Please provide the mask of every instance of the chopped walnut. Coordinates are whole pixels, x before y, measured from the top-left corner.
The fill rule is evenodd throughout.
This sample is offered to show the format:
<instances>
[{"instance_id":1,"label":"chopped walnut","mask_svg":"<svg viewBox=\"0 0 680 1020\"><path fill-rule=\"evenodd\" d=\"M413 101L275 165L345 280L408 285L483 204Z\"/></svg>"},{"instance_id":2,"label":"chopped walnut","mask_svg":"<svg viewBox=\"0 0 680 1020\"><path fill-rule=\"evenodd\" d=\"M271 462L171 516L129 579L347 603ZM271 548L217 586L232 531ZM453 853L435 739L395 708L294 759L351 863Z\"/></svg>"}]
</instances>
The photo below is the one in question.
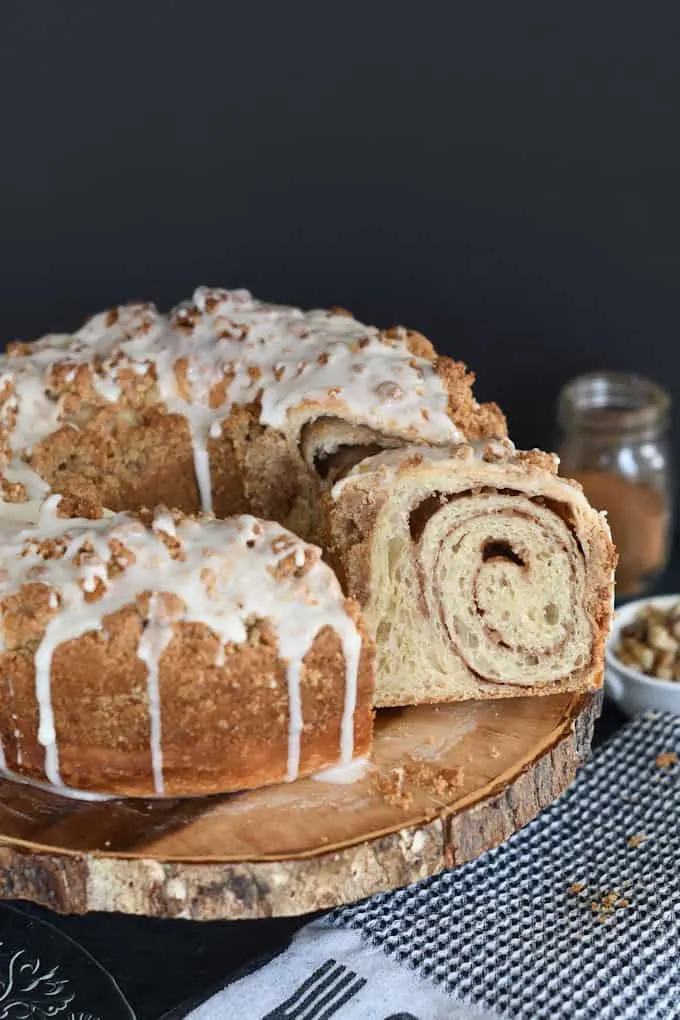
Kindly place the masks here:
<instances>
[{"instance_id":1,"label":"chopped walnut","mask_svg":"<svg viewBox=\"0 0 680 1020\"><path fill-rule=\"evenodd\" d=\"M399 400L403 398L404 394L402 389L397 383L390 381L383 381L375 387L375 392L381 401L388 402Z\"/></svg>"},{"instance_id":2,"label":"chopped walnut","mask_svg":"<svg viewBox=\"0 0 680 1020\"><path fill-rule=\"evenodd\" d=\"M94 520L101 519L103 515L103 510L100 500L84 492L62 494L57 507L57 516L62 519L67 519L76 517Z\"/></svg>"},{"instance_id":3,"label":"chopped walnut","mask_svg":"<svg viewBox=\"0 0 680 1020\"><path fill-rule=\"evenodd\" d=\"M64 536L52 539L46 539L40 540L36 538L29 539L24 548L23 554L27 555L33 552L44 560L61 559L64 557L68 546L68 540Z\"/></svg>"},{"instance_id":4,"label":"chopped walnut","mask_svg":"<svg viewBox=\"0 0 680 1020\"><path fill-rule=\"evenodd\" d=\"M101 577L98 576L86 581L80 580L80 587L83 592L84 602L91 603L99 601L105 595L107 590L107 586L105 582Z\"/></svg>"},{"instance_id":5,"label":"chopped walnut","mask_svg":"<svg viewBox=\"0 0 680 1020\"><path fill-rule=\"evenodd\" d=\"M234 340L240 343L245 341L250 331L248 326L244 324L238 325L224 318L220 318L216 326L216 330L220 339Z\"/></svg>"},{"instance_id":6,"label":"chopped walnut","mask_svg":"<svg viewBox=\"0 0 680 1020\"><path fill-rule=\"evenodd\" d=\"M2 494L2 498L9 503L17 503L26 502L28 498L28 494L24 485L18 482L12 483L3 478L0 483L0 490Z\"/></svg>"},{"instance_id":7,"label":"chopped walnut","mask_svg":"<svg viewBox=\"0 0 680 1020\"><path fill-rule=\"evenodd\" d=\"M85 539L73 557L73 562L75 566L80 567L92 562L101 562L100 556L95 555L94 547L89 539Z\"/></svg>"},{"instance_id":8,"label":"chopped walnut","mask_svg":"<svg viewBox=\"0 0 680 1020\"><path fill-rule=\"evenodd\" d=\"M480 451L480 455L482 460L487 463L497 463L509 460L514 456L515 452L514 444L510 440L503 438L492 438L484 441Z\"/></svg>"},{"instance_id":9,"label":"chopped walnut","mask_svg":"<svg viewBox=\"0 0 680 1020\"><path fill-rule=\"evenodd\" d=\"M171 319L170 324L184 333L191 333L201 320L201 310L194 304L187 304L176 309L174 315Z\"/></svg>"},{"instance_id":10,"label":"chopped walnut","mask_svg":"<svg viewBox=\"0 0 680 1020\"><path fill-rule=\"evenodd\" d=\"M680 682L680 600L668 609L664 609L651 604L643 606L639 611L633 621L622 628L619 643L615 653L620 662L657 679L673 682Z\"/></svg>"},{"instance_id":11,"label":"chopped walnut","mask_svg":"<svg viewBox=\"0 0 680 1020\"><path fill-rule=\"evenodd\" d=\"M274 539L271 543L271 550L277 555L280 553L295 547L299 547L299 543L294 536L290 535L281 534Z\"/></svg>"},{"instance_id":12,"label":"chopped walnut","mask_svg":"<svg viewBox=\"0 0 680 1020\"><path fill-rule=\"evenodd\" d=\"M275 629L272 625L271 621L257 618L250 618L246 623L247 643L252 646L264 645L276 647L277 643L277 635ZM264 680L266 684L270 689L275 689L278 683L274 677L274 682Z\"/></svg>"},{"instance_id":13,"label":"chopped walnut","mask_svg":"<svg viewBox=\"0 0 680 1020\"><path fill-rule=\"evenodd\" d=\"M111 570L119 572L132 564L136 561L136 557L132 551L118 539L114 537L109 540L108 547L111 553Z\"/></svg>"},{"instance_id":14,"label":"chopped walnut","mask_svg":"<svg viewBox=\"0 0 680 1020\"><path fill-rule=\"evenodd\" d=\"M267 567L269 573L278 580L285 578L291 578L300 579L307 575L312 568L320 560L320 551L314 547L306 548L299 546L287 555L278 560L275 565Z\"/></svg>"},{"instance_id":15,"label":"chopped walnut","mask_svg":"<svg viewBox=\"0 0 680 1020\"><path fill-rule=\"evenodd\" d=\"M539 468L549 472L551 474L556 475L559 467L559 459L555 454L546 452L536 449L525 451L516 451L511 441L507 438L494 441L506 444L508 449L508 458L512 458L516 463Z\"/></svg>"},{"instance_id":16,"label":"chopped walnut","mask_svg":"<svg viewBox=\"0 0 680 1020\"><path fill-rule=\"evenodd\" d=\"M160 527L153 529L166 547L172 559L178 561L182 561L186 559L186 555L181 542L176 537L171 535Z\"/></svg>"}]
</instances>

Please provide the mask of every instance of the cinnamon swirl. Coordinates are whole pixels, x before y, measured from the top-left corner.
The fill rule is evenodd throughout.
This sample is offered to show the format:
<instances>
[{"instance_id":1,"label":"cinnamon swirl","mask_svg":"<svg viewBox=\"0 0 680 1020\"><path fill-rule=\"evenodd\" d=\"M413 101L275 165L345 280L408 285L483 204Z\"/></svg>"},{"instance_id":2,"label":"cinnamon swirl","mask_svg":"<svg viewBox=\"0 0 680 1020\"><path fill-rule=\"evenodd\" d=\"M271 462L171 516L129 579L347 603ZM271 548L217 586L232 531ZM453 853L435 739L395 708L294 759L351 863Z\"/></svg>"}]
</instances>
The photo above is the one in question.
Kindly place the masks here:
<instances>
[{"instance_id":1,"label":"cinnamon swirl","mask_svg":"<svg viewBox=\"0 0 680 1020\"><path fill-rule=\"evenodd\" d=\"M508 440L456 445L448 451L410 448L380 453L355 465L331 489L326 500L326 542L329 559L343 580L347 591L360 602L377 644L376 703L380 706L583 690L601 685L604 643L610 622L615 555L605 517L591 509L579 486L556 476L556 459L540 452L518 453Z\"/></svg>"}]
</instances>

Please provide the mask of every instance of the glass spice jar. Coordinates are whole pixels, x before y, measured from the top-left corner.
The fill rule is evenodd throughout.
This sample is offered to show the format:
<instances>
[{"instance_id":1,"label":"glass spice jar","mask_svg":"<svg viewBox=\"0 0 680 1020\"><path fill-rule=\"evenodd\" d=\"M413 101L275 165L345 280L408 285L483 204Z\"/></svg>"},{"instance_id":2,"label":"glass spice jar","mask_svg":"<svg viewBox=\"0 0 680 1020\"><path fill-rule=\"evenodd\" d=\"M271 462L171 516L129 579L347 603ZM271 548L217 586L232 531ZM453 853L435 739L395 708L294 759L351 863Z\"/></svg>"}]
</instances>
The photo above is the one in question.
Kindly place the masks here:
<instances>
[{"instance_id":1,"label":"glass spice jar","mask_svg":"<svg viewBox=\"0 0 680 1020\"><path fill-rule=\"evenodd\" d=\"M602 372L580 376L570 381L561 392L558 405L560 475L578 480L592 505L607 512L619 558L616 574L616 598L621 599L638 595L650 586L667 564L672 527L672 487L669 444L670 396L662 387L643 377L629 373Z\"/></svg>"}]
</instances>

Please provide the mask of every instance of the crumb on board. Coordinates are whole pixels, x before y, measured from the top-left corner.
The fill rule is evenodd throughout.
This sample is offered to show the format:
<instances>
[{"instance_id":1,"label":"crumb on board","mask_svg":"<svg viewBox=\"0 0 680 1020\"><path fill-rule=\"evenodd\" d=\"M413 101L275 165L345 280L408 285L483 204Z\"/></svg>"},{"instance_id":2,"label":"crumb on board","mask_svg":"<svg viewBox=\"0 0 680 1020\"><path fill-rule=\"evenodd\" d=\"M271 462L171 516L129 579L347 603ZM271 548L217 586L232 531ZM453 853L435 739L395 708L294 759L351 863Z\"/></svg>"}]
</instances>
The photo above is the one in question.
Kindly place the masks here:
<instances>
[{"instance_id":1,"label":"crumb on board","mask_svg":"<svg viewBox=\"0 0 680 1020\"><path fill-rule=\"evenodd\" d=\"M396 767L391 769L386 773L380 773L374 779L377 791L389 806L401 808L404 812L409 809L413 800L413 796L411 792L404 790L405 776L405 771L403 767Z\"/></svg>"},{"instance_id":2,"label":"crumb on board","mask_svg":"<svg viewBox=\"0 0 680 1020\"><path fill-rule=\"evenodd\" d=\"M669 751L658 754L655 760L655 763L658 768L669 768L678 763L678 756L676 752L672 751Z\"/></svg>"},{"instance_id":3,"label":"crumb on board","mask_svg":"<svg viewBox=\"0 0 680 1020\"><path fill-rule=\"evenodd\" d=\"M574 895L578 895L585 890L585 884L581 882L575 882L570 885L568 890L569 894Z\"/></svg>"},{"instance_id":4,"label":"crumb on board","mask_svg":"<svg viewBox=\"0 0 680 1020\"><path fill-rule=\"evenodd\" d=\"M407 759L404 765L392 768L387 772L378 774L374 780L378 792L388 805L407 811L413 804L413 792L404 787L409 784L439 799L449 799L462 786L464 774L463 767L443 768L419 760Z\"/></svg>"},{"instance_id":5,"label":"crumb on board","mask_svg":"<svg viewBox=\"0 0 680 1020\"><path fill-rule=\"evenodd\" d=\"M629 836L627 840L628 847L632 848L636 848L641 845L647 841L647 835L644 833L636 833Z\"/></svg>"}]
</instances>

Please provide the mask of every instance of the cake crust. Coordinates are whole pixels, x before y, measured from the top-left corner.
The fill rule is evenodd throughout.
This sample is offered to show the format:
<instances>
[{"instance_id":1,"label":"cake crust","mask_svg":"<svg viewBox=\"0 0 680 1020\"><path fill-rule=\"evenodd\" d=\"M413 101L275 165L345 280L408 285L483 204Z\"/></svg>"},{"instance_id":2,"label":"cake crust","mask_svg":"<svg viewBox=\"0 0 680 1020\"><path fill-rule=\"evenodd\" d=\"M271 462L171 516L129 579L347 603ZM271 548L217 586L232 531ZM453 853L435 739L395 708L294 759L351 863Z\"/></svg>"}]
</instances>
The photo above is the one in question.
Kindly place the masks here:
<instances>
[{"instance_id":1,"label":"cake crust","mask_svg":"<svg viewBox=\"0 0 680 1020\"><path fill-rule=\"evenodd\" d=\"M320 551L275 525L243 517L224 522L159 510L139 516L121 514L93 521L64 520L44 511L40 524L1 542L5 569L0 585L3 645L0 672L6 690L0 705L0 728L5 767L21 776L67 788L114 795L179 796L238 790L294 778L369 753L372 724L373 654L357 605L345 599L331 571L320 559Z\"/></svg>"}]
</instances>

